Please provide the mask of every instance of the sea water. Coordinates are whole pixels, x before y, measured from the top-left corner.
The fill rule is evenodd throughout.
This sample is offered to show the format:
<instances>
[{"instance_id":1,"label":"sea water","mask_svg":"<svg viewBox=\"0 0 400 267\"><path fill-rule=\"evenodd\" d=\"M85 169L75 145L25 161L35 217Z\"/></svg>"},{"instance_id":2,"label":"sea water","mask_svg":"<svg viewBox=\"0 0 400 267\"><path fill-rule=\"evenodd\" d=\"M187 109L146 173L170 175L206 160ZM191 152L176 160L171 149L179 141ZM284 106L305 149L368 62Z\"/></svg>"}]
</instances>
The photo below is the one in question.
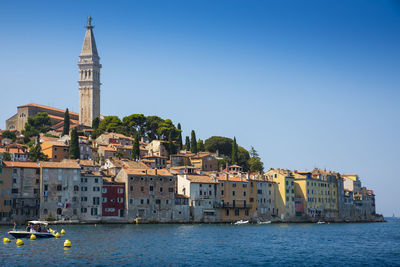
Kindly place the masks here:
<instances>
[{"instance_id":1,"label":"sea water","mask_svg":"<svg viewBox=\"0 0 400 267\"><path fill-rule=\"evenodd\" d=\"M15 239L7 234L9 227L0 226L1 238L10 236L11 242L7 244L0 243L0 266L62 266L66 265L128 266L283 266L400 266L400 220L390 219L384 223L297 224L232 225L218 224L150 225L59 225L51 227L59 231L64 228L67 234L59 238L30 240L24 239L25 245L16 247ZM64 249L63 244L66 238L72 242L71 249Z\"/></svg>"}]
</instances>

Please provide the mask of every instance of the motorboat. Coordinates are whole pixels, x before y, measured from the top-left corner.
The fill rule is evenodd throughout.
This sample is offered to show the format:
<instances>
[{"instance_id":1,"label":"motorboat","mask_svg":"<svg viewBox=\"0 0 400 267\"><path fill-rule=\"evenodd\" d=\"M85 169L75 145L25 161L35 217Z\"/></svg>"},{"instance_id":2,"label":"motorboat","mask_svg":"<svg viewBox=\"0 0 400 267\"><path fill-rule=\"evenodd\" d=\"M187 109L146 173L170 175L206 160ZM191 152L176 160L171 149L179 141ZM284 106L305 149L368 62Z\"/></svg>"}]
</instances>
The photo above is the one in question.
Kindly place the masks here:
<instances>
[{"instance_id":1,"label":"motorboat","mask_svg":"<svg viewBox=\"0 0 400 267\"><path fill-rule=\"evenodd\" d=\"M50 238L55 237L53 233L52 232L51 234L47 228L48 223L44 221L29 221L26 230L18 230L14 229L14 230L8 232L8 235L9 234L16 238L29 238L33 234L38 238Z\"/></svg>"},{"instance_id":2,"label":"motorboat","mask_svg":"<svg viewBox=\"0 0 400 267\"><path fill-rule=\"evenodd\" d=\"M318 221L317 224L325 224L325 222L323 221Z\"/></svg>"},{"instance_id":3,"label":"motorboat","mask_svg":"<svg viewBox=\"0 0 400 267\"><path fill-rule=\"evenodd\" d=\"M234 225L237 225L248 224L249 223L248 219L247 221L241 220L234 223Z\"/></svg>"},{"instance_id":4,"label":"motorboat","mask_svg":"<svg viewBox=\"0 0 400 267\"><path fill-rule=\"evenodd\" d=\"M271 224L271 221L258 221L257 224Z\"/></svg>"}]
</instances>

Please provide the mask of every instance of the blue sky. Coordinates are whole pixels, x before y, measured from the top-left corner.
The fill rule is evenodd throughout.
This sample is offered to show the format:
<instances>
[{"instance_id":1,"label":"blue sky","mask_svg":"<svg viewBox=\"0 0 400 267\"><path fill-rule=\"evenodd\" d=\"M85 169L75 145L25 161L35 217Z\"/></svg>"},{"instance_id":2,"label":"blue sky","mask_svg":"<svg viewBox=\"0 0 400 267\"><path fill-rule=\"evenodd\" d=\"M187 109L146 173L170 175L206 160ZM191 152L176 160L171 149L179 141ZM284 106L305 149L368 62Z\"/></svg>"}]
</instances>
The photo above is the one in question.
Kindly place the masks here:
<instances>
[{"instance_id":1,"label":"blue sky","mask_svg":"<svg viewBox=\"0 0 400 267\"><path fill-rule=\"evenodd\" d=\"M0 128L5 128L5 120L16 112L16 106L32 102L77 111L78 104L77 63L83 40L87 16L92 15L96 40L102 64L101 114L124 116L134 113L154 114L180 122L186 135L194 128L199 138L205 139L213 135L236 136L239 144L247 148L255 146L267 167L307 170L318 167L341 172L359 174L364 185L373 189L377 196L377 210L385 215L400 214L398 167L400 163L400 104L400 1L228 1L0 1L0 90L1 94L0 117Z\"/></svg>"}]
</instances>

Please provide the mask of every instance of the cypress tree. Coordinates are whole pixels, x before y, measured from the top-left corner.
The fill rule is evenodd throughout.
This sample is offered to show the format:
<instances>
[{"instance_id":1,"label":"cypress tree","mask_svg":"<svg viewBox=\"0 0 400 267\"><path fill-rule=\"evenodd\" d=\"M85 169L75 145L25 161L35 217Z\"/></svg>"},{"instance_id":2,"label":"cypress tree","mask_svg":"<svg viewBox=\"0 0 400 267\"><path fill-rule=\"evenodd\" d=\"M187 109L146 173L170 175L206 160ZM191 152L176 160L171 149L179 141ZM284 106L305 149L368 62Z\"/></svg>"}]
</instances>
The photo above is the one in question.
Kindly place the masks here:
<instances>
[{"instance_id":1,"label":"cypress tree","mask_svg":"<svg viewBox=\"0 0 400 267\"><path fill-rule=\"evenodd\" d=\"M80 157L79 143L77 129L75 128L73 128L71 132L71 137L69 149L70 154L70 158L73 159L79 159Z\"/></svg>"},{"instance_id":2,"label":"cypress tree","mask_svg":"<svg viewBox=\"0 0 400 267\"><path fill-rule=\"evenodd\" d=\"M64 125L62 135L67 135L69 134L70 126L70 121L69 112L68 108L67 108L64 114Z\"/></svg>"},{"instance_id":3,"label":"cypress tree","mask_svg":"<svg viewBox=\"0 0 400 267\"><path fill-rule=\"evenodd\" d=\"M178 140L178 144L181 150L183 147L183 143L181 129L181 125L182 124L178 123L177 127L179 131Z\"/></svg>"},{"instance_id":4,"label":"cypress tree","mask_svg":"<svg viewBox=\"0 0 400 267\"><path fill-rule=\"evenodd\" d=\"M190 140L188 136L186 136L185 143L185 148L186 150L190 150Z\"/></svg>"},{"instance_id":5,"label":"cypress tree","mask_svg":"<svg viewBox=\"0 0 400 267\"><path fill-rule=\"evenodd\" d=\"M92 124L92 128L93 130L97 130L99 126L100 122L100 121L99 117L95 117L97 118L93 119Z\"/></svg>"},{"instance_id":6,"label":"cypress tree","mask_svg":"<svg viewBox=\"0 0 400 267\"><path fill-rule=\"evenodd\" d=\"M196 131L192 130L191 135L191 140L190 149L192 153L196 153L198 152L197 148L197 144L195 132Z\"/></svg>"},{"instance_id":7,"label":"cypress tree","mask_svg":"<svg viewBox=\"0 0 400 267\"><path fill-rule=\"evenodd\" d=\"M131 159L134 160L139 160L140 156L140 148L139 139L139 135L136 135L134 138L133 147L132 145Z\"/></svg>"},{"instance_id":8,"label":"cypress tree","mask_svg":"<svg viewBox=\"0 0 400 267\"><path fill-rule=\"evenodd\" d=\"M169 135L168 150L169 154L176 154L176 147L174 143L173 144L172 132L170 132Z\"/></svg>"},{"instance_id":9,"label":"cypress tree","mask_svg":"<svg viewBox=\"0 0 400 267\"><path fill-rule=\"evenodd\" d=\"M237 144L235 136L232 144L232 154L231 156L232 164L237 164L238 158L238 146Z\"/></svg>"},{"instance_id":10,"label":"cypress tree","mask_svg":"<svg viewBox=\"0 0 400 267\"><path fill-rule=\"evenodd\" d=\"M197 148L198 152L203 152L205 151L205 147L203 141L204 140L199 139L197 143Z\"/></svg>"}]
</instances>

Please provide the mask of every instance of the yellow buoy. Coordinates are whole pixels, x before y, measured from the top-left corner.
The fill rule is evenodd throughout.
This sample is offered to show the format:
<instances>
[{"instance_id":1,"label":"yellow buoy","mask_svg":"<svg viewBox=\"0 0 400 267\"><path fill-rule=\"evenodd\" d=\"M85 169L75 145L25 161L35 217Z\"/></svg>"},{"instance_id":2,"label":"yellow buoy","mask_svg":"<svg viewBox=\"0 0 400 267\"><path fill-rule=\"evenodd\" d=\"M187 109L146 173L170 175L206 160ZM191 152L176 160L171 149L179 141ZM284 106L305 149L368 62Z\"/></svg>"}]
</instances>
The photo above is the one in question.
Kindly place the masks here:
<instances>
[{"instance_id":1,"label":"yellow buoy","mask_svg":"<svg viewBox=\"0 0 400 267\"><path fill-rule=\"evenodd\" d=\"M16 244L18 246L20 246L24 244L24 243L21 239L17 239Z\"/></svg>"},{"instance_id":2,"label":"yellow buoy","mask_svg":"<svg viewBox=\"0 0 400 267\"><path fill-rule=\"evenodd\" d=\"M53 229L49 228L49 232L52 233L54 232Z\"/></svg>"},{"instance_id":3,"label":"yellow buoy","mask_svg":"<svg viewBox=\"0 0 400 267\"><path fill-rule=\"evenodd\" d=\"M59 238L61 236L57 231L56 234L53 235L57 238Z\"/></svg>"},{"instance_id":4,"label":"yellow buoy","mask_svg":"<svg viewBox=\"0 0 400 267\"><path fill-rule=\"evenodd\" d=\"M66 235L66 232L63 228L60 233L64 235L65 233Z\"/></svg>"},{"instance_id":5,"label":"yellow buoy","mask_svg":"<svg viewBox=\"0 0 400 267\"><path fill-rule=\"evenodd\" d=\"M67 239L66 241L65 239L64 246L65 247L71 247L71 242Z\"/></svg>"},{"instance_id":6,"label":"yellow buoy","mask_svg":"<svg viewBox=\"0 0 400 267\"><path fill-rule=\"evenodd\" d=\"M11 240L10 239L5 237L4 239L3 237L3 242L5 243L9 243Z\"/></svg>"},{"instance_id":7,"label":"yellow buoy","mask_svg":"<svg viewBox=\"0 0 400 267\"><path fill-rule=\"evenodd\" d=\"M33 234L31 234L30 239L31 240L36 240L36 236Z\"/></svg>"}]
</instances>

